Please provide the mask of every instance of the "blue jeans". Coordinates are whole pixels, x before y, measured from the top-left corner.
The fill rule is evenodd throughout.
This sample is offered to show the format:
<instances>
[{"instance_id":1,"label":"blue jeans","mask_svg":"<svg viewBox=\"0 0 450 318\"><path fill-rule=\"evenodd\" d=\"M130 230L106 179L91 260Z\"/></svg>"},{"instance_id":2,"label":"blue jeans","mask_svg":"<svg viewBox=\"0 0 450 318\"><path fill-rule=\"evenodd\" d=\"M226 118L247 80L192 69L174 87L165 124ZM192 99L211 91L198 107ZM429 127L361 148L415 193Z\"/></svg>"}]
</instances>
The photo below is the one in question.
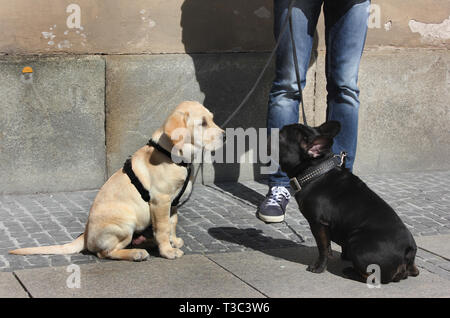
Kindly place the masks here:
<instances>
[{"instance_id":1,"label":"blue jeans","mask_svg":"<svg viewBox=\"0 0 450 318\"><path fill-rule=\"evenodd\" d=\"M346 166L352 170L356 152L358 124L359 90L357 85L359 66L366 38L369 12L370 0L297 0L292 12L293 27L300 73L302 90L306 84L306 75L308 68L313 44L314 34L322 5L324 10L325 24L326 57L327 101L327 120L338 120L341 124L341 132L335 137L332 151L337 154L345 150L348 154ZM289 27L282 36L276 56L276 72L269 98L267 125L269 133L274 128L280 129L287 124L299 123L299 104L300 98L295 73ZM274 34L278 41L280 30L287 16L290 0L274 0ZM289 179L285 173L279 169L276 173L269 175L269 186L289 186Z\"/></svg>"}]
</instances>

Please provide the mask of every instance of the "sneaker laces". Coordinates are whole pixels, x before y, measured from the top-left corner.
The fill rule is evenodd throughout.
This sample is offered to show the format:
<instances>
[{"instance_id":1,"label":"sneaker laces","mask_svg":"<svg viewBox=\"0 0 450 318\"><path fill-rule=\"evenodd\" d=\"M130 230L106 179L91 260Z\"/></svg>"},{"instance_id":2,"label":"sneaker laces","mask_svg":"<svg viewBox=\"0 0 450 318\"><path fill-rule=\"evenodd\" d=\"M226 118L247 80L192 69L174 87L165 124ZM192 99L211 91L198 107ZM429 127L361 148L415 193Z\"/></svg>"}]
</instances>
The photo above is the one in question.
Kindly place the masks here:
<instances>
[{"instance_id":1,"label":"sneaker laces","mask_svg":"<svg viewBox=\"0 0 450 318\"><path fill-rule=\"evenodd\" d=\"M281 186L275 186L270 189L270 190L267 196L267 199L266 204L269 205L281 205L281 202L283 198L289 200L291 196L289 192L285 187Z\"/></svg>"}]
</instances>

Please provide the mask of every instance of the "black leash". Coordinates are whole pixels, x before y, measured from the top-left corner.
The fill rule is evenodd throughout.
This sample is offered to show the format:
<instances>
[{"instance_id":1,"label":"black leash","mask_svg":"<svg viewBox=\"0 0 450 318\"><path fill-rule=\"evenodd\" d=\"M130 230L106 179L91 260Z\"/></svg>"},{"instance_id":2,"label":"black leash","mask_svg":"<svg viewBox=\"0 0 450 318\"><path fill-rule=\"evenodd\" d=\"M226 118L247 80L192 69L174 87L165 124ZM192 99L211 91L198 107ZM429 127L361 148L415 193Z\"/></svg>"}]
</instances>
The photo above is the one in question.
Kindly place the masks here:
<instances>
[{"instance_id":1,"label":"black leash","mask_svg":"<svg viewBox=\"0 0 450 318\"><path fill-rule=\"evenodd\" d=\"M295 42L293 30L292 14L292 10L296 0L291 0L288 9L288 13L286 18L282 26L279 34L278 39L265 65L254 84L242 101L229 117L219 126L223 129L228 124L231 119L235 117L238 112L243 108L250 97L254 92L262 79L262 78L269 66L281 42L283 36L289 23L294 63L295 70L299 96L300 96L300 104L302 112L303 122L305 126L308 126L307 122L305 109L303 97L303 92L301 86L301 80ZM284 220L284 224L303 242L305 241L303 237L299 234ZM209 186L204 184L202 179L202 184L222 193L226 193L223 191L221 191L214 187ZM243 201L245 200L237 199L246 204L251 205L246 202ZM203 162L201 164L202 169L203 171ZM195 175L194 181L195 183L196 176ZM232 197L236 199L233 195Z\"/></svg>"},{"instance_id":2,"label":"black leash","mask_svg":"<svg viewBox=\"0 0 450 318\"><path fill-rule=\"evenodd\" d=\"M290 6L289 8L288 15L289 19L290 35L291 40L293 57L295 69L297 83L298 87L298 91L300 96L300 102L302 113L303 118L303 122L305 126L308 126L306 116L303 97L303 92L301 86L301 78L299 69L298 60L296 49L296 45L294 35L293 29L292 14L292 8L294 7ZM292 4L296 1L294 0L290 3Z\"/></svg>"}]
</instances>

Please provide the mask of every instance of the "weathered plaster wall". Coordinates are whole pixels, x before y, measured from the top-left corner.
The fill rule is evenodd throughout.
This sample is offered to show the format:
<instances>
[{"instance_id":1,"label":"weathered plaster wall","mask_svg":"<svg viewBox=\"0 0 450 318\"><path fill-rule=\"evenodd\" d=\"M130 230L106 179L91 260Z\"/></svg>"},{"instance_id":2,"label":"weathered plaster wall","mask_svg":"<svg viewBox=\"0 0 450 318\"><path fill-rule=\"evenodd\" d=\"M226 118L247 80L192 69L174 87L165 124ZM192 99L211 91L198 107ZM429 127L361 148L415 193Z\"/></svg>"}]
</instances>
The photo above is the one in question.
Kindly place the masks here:
<instances>
[{"instance_id":1,"label":"weathered plaster wall","mask_svg":"<svg viewBox=\"0 0 450 318\"><path fill-rule=\"evenodd\" d=\"M14 54L55 53L67 52L81 54L103 53L110 54L231 52L250 52L269 51L273 47L272 28L272 14L273 0L130 0L13 0L0 0L0 52ZM369 23L370 31L367 43L367 48L382 46L409 47L450 47L450 2L446 0L373 0ZM319 38L323 38L323 24L320 21L318 31ZM319 48L323 48L322 40Z\"/></svg>"}]
</instances>

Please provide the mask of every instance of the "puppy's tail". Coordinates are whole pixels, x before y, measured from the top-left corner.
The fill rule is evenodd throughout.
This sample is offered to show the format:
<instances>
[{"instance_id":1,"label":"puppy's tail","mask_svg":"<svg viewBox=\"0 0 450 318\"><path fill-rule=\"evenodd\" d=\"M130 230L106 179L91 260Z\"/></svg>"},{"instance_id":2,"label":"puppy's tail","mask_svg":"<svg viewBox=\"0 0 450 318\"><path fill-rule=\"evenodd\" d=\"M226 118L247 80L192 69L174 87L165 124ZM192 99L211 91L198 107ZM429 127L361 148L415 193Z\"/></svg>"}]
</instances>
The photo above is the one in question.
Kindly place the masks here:
<instances>
[{"instance_id":1,"label":"puppy's tail","mask_svg":"<svg viewBox=\"0 0 450 318\"><path fill-rule=\"evenodd\" d=\"M9 254L21 255L42 254L69 254L78 253L84 250L85 246L84 233L77 237L73 242L62 245L58 245L38 247L23 248L10 251L9 250Z\"/></svg>"}]
</instances>

